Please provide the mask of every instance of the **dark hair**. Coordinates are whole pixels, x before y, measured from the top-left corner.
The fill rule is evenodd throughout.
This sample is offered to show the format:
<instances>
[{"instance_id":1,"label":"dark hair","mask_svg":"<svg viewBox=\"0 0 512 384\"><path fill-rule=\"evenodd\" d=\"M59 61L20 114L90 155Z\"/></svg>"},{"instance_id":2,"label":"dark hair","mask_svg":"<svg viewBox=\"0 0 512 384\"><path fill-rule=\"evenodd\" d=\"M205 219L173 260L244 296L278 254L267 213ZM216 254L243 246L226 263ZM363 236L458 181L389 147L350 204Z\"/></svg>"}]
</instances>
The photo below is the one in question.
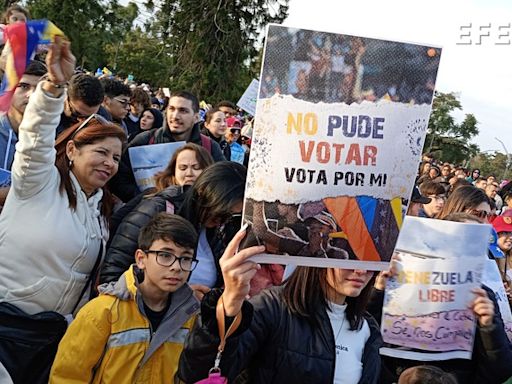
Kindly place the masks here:
<instances>
[{"instance_id":1,"label":"dark hair","mask_svg":"<svg viewBox=\"0 0 512 384\"><path fill-rule=\"evenodd\" d=\"M420 192L424 196L445 194L446 192L445 187L444 187L440 184L436 182L430 181L425 181L419 186Z\"/></svg>"},{"instance_id":2,"label":"dark hair","mask_svg":"<svg viewBox=\"0 0 512 384\"><path fill-rule=\"evenodd\" d=\"M211 108L206 112L205 119L205 123L210 123L211 119L212 119L214 114L218 112L221 112L219 108Z\"/></svg>"},{"instance_id":3,"label":"dark hair","mask_svg":"<svg viewBox=\"0 0 512 384\"><path fill-rule=\"evenodd\" d=\"M69 84L68 91L68 96L70 100L80 100L88 106L93 107L100 105L103 101L104 97L104 90L101 81L93 76L83 73L73 75Z\"/></svg>"},{"instance_id":4,"label":"dark hair","mask_svg":"<svg viewBox=\"0 0 512 384\"><path fill-rule=\"evenodd\" d=\"M130 102L133 103L138 103L142 104L144 109L147 109L151 107L151 99L148 94L147 92L140 88L136 88L132 90L131 95Z\"/></svg>"},{"instance_id":5,"label":"dark hair","mask_svg":"<svg viewBox=\"0 0 512 384\"><path fill-rule=\"evenodd\" d=\"M144 251L148 250L154 242L158 240L171 241L181 247L191 249L195 249L197 242L197 233L193 226L185 219L177 215L173 215L163 212L161 212L154 216L140 231L138 238L138 248Z\"/></svg>"},{"instance_id":6,"label":"dark hair","mask_svg":"<svg viewBox=\"0 0 512 384\"><path fill-rule=\"evenodd\" d=\"M129 86L118 80L113 79L109 78L104 78L100 80L100 81L103 86L106 97L112 98L116 97L120 95L131 97L132 93Z\"/></svg>"},{"instance_id":7,"label":"dark hair","mask_svg":"<svg viewBox=\"0 0 512 384\"><path fill-rule=\"evenodd\" d=\"M187 91L176 91L178 92L174 92L171 94L171 98L173 97L177 97L184 98L190 101L191 101L193 111L196 113L200 112L199 111L199 101L197 97L193 94Z\"/></svg>"},{"instance_id":8,"label":"dark hair","mask_svg":"<svg viewBox=\"0 0 512 384\"><path fill-rule=\"evenodd\" d=\"M152 125L151 129L154 128L158 128L162 127L164 121L162 112L157 109L153 108L145 108L142 112L140 116L142 119L143 113L147 111L151 113L153 115L154 119L153 125Z\"/></svg>"},{"instance_id":9,"label":"dark hair","mask_svg":"<svg viewBox=\"0 0 512 384\"><path fill-rule=\"evenodd\" d=\"M441 212L440 212L436 218L443 219L451 213L462 212L467 212L467 211L475 208L482 203L489 203L489 199L483 190L480 189L473 186L461 186L453 191L446 201Z\"/></svg>"},{"instance_id":10,"label":"dark hair","mask_svg":"<svg viewBox=\"0 0 512 384\"><path fill-rule=\"evenodd\" d=\"M475 180L474 181L475 186L476 184L482 182L486 182L487 184L487 178L483 177L479 177Z\"/></svg>"},{"instance_id":11,"label":"dark hair","mask_svg":"<svg viewBox=\"0 0 512 384\"><path fill-rule=\"evenodd\" d=\"M411 367L403 371L399 379L399 384L457 384L456 379L450 374L435 366L427 365L420 365Z\"/></svg>"},{"instance_id":12,"label":"dark hair","mask_svg":"<svg viewBox=\"0 0 512 384\"><path fill-rule=\"evenodd\" d=\"M475 221L482 224L484 223L484 221L478 217L475 216L468 213L462 212L455 212L457 213L452 213L446 216L443 220L457 222Z\"/></svg>"},{"instance_id":13,"label":"dark hair","mask_svg":"<svg viewBox=\"0 0 512 384\"><path fill-rule=\"evenodd\" d=\"M317 307L320 306L329 309L329 302L327 296L328 287L327 278L328 268L318 268L299 266L286 281L283 291L283 299L292 314L305 319L315 325L320 323ZM370 295L375 277L375 273L366 286L357 297L346 297L345 301L347 305L346 312L346 316L350 324L350 330L360 330L363 324L363 317Z\"/></svg>"},{"instance_id":14,"label":"dark hair","mask_svg":"<svg viewBox=\"0 0 512 384\"><path fill-rule=\"evenodd\" d=\"M69 202L70 209L76 209L77 204L76 193L72 184L70 173L71 169L66 152L66 146L68 141L73 140L76 148L80 148L86 145L90 145L109 137L118 138L122 143L126 141L126 135L123 129L119 126L115 124L103 124L92 118L88 126L75 133L81 123L78 123L64 130L58 137L55 144L56 154L55 164L59 172L61 180L59 189L61 193L66 192ZM108 219L111 215L114 201L107 188L103 187L103 194L101 208L102 215Z\"/></svg>"},{"instance_id":15,"label":"dark hair","mask_svg":"<svg viewBox=\"0 0 512 384\"><path fill-rule=\"evenodd\" d=\"M420 176L424 174L423 173L426 171L424 169L427 164L430 164L428 165L432 166L431 162L427 161L425 161L420 164L419 173Z\"/></svg>"},{"instance_id":16,"label":"dark hair","mask_svg":"<svg viewBox=\"0 0 512 384\"><path fill-rule=\"evenodd\" d=\"M177 159L179 154L186 150L194 151L197 160L202 170L204 170L214 162L212 157L208 151L201 146L193 143L188 143L175 151L170 161L165 169L155 175L155 187L158 192L168 187L176 182L175 178L175 174Z\"/></svg>"},{"instance_id":17,"label":"dark hair","mask_svg":"<svg viewBox=\"0 0 512 384\"><path fill-rule=\"evenodd\" d=\"M42 62L38 60L31 60L27 66L24 72L24 75L41 76L45 75L47 73L47 69L46 65Z\"/></svg>"},{"instance_id":18,"label":"dark hair","mask_svg":"<svg viewBox=\"0 0 512 384\"><path fill-rule=\"evenodd\" d=\"M440 175L440 170L437 166L433 165L432 165L429 171L429 174L431 170L435 170L436 171L438 176Z\"/></svg>"},{"instance_id":19,"label":"dark hair","mask_svg":"<svg viewBox=\"0 0 512 384\"><path fill-rule=\"evenodd\" d=\"M22 13L26 16L27 20L30 19L30 14L28 10L21 6L17 4L13 4L6 9L2 16L2 18L1 23L6 24L8 24L10 15L15 11Z\"/></svg>"},{"instance_id":20,"label":"dark hair","mask_svg":"<svg viewBox=\"0 0 512 384\"><path fill-rule=\"evenodd\" d=\"M222 100L224 101L221 101L215 106L218 110L221 107L227 107L231 108L235 110L237 109L236 105L232 102L227 100Z\"/></svg>"},{"instance_id":21,"label":"dark hair","mask_svg":"<svg viewBox=\"0 0 512 384\"><path fill-rule=\"evenodd\" d=\"M247 172L244 166L235 162L227 161L222 161L213 164L200 174L192 187L186 192L183 204L180 210L180 215L188 220L199 230L210 218L230 216L232 207L243 200L245 187L246 175Z\"/></svg>"},{"instance_id":22,"label":"dark hair","mask_svg":"<svg viewBox=\"0 0 512 384\"><path fill-rule=\"evenodd\" d=\"M472 184L468 181L462 178L458 178L450 187L450 189L449 194L453 193L455 190L463 186L472 186Z\"/></svg>"}]
</instances>

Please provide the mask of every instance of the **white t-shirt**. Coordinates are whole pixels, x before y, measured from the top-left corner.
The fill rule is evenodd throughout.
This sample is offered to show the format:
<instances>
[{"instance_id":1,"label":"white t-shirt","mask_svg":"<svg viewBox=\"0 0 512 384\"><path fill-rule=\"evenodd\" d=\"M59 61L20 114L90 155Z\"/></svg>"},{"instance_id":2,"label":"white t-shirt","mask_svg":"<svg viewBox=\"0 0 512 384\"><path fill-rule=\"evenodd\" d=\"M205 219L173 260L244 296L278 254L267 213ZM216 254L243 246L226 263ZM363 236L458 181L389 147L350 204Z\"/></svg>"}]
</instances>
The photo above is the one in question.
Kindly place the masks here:
<instances>
[{"instance_id":1,"label":"white t-shirt","mask_svg":"<svg viewBox=\"0 0 512 384\"><path fill-rule=\"evenodd\" d=\"M341 305L330 303L333 312L327 310L333 331L335 340L336 358L334 379L333 384L357 384L361 377L363 367L362 358L365 345L370 336L370 327L365 319L361 330L351 331L349 322L345 315L347 304Z\"/></svg>"},{"instance_id":2,"label":"white t-shirt","mask_svg":"<svg viewBox=\"0 0 512 384\"><path fill-rule=\"evenodd\" d=\"M206 232L203 228L200 233L196 256L198 260L197 266L191 274L188 284L197 284L204 285L210 288L214 288L217 278L217 271L213 254L206 237Z\"/></svg>"}]
</instances>

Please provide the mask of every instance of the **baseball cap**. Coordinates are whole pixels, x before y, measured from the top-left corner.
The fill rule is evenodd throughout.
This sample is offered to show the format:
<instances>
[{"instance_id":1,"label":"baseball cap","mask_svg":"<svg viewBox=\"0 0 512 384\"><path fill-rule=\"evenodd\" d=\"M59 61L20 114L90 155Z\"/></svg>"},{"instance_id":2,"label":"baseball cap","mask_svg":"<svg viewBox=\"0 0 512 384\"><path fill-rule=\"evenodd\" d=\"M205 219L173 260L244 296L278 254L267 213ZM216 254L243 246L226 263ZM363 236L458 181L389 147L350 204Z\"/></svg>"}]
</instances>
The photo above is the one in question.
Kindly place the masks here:
<instances>
[{"instance_id":1,"label":"baseball cap","mask_svg":"<svg viewBox=\"0 0 512 384\"><path fill-rule=\"evenodd\" d=\"M418 187L416 186L414 186L411 199L411 202L417 203L426 204L430 203L432 200L431 198L421 195L421 194Z\"/></svg>"},{"instance_id":2,"label":"baseball cap","mask_svg":"<svg viewBox=\"0 0 512 384\"><path fill-rule=\"evenodd\" d=\"M242 125L241 120L236 117L232 116L226 119L226 124L228 128L236 128L234 127L241 129Z\"/></svg>"},{"instance_id":3,"label":"baseball cap","mask_svg":"<svg viewBox=\"0 0 512 384\"><path fill-rule=\"evenodd\" d=\"M512 217L506 216L498 216L492 221L492 225L497 233L504 232L512 232Z\"/></svg>"}]
</instances>

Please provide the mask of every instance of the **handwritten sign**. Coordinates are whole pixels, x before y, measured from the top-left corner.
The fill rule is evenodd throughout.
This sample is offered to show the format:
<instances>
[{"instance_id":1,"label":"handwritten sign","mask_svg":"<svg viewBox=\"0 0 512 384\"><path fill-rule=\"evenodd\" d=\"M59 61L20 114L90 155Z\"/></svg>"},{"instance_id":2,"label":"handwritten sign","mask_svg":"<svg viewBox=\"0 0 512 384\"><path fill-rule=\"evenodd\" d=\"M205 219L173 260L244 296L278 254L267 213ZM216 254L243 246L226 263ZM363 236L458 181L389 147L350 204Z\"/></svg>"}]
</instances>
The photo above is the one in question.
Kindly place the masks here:
<instances>
[{"instance_id":1,"label":"handwritten sign","mask_svg":"<svg viewBox=\"0 0 512 384\"><path fill-rule=\"evenodd\" d=\"M427 128L433 94L429 87L435 83L440 50L435 48L436 58L425 56L427 46L288 28L271 24L268 31L253 133L244 205L244 221L252 225L245 245L264 243L271 252L253 258L257 262L328 267L361 268L374 270L385 269L392 255L403 219L402 200L410 197ZM396 82L398 78L422 91L414 95L404 89L398 92ZM389 65L388 57L402 57L400 66ZM412 54L416 60L405 59Z\"/></svg>"},{"instance_id":2,"label":"handwritten sign","mask_svg":"<svg viewBox=\"0 0 512 384\"><path fill-rule=\"evenodd\" d=\"M475 329L475 316L468 306L475 297L471 290L481 285L482 275L487 257L487 246L491 227L487 225L454 222L412 217L406 217L396 247L401 259L397 269L397 275L389 280L386 289L382 317L381 330L384 340L390 347L381 348L380 354L396 357L423 361L452 359L456 358L471 359ZM468 239L471 239L471 247L467 247Z\"/></svg>"},{"instance_id":3,"label":"handwritten sign","mask_svg":"<svg viewBox=\"0 0 512 384\"><path fill-rule=\"evenodd\" d=\"M467 305L475 298L471 291L480 285L482 261L475 259L463 264L456 260L429 260L401 254L402 261L399 265L398 276L390 280L386 288L386 296L382 320L382 333L385 343L431 352L445 352L439 360L451 358L471 358L475 328L475 317ZM419 354L415 352L400 351L402 358L417 359Z\"/></svg>"},{"instance_id":4,"label":"handwritten sign","mask_svg":"<svg viewBox=\"0 0 512 384\"><path fill-rule=\"evenodd\" d=\"M255 115L258 96L259 80L253 79L250 84L241 97L237 103L238 106L253 116Z\"/></svg>"},{"instance_id":5,"label":"handwritten sign","mask_svg":"<svg viewBox=\"0 0 512 384\"><path fill-rule=\"evenodd\" d=\"M128 149L133 172L138 187L142 191L149 188L154 187L154 182L153 178L155 174L165 169L176 150L186 144L183 142L174 142L172 143L155 144L135 147L131 147Z\"/></svg>"}]
</instances>

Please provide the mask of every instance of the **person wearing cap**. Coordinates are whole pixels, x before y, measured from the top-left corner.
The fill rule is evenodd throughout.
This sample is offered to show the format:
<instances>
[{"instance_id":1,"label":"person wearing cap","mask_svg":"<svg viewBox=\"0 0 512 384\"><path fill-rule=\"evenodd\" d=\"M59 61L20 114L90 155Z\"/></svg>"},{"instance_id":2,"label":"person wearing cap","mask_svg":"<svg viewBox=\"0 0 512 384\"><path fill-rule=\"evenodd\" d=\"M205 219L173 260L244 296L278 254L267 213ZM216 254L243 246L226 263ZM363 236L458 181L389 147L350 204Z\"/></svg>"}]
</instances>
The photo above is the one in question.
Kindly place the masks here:
<instances>
[{"instance_id":1,"label":"person wearing cap","mask_svg":"<svg viewBox=\"0 0 512 384\"><path fill-rule=\"evenodd\" d=\"M407 215L410 216L419 216L419 213L423 206L423 204L429 204L432 200L431 198L423 196L420 192L418 187L414 186L412 195L411 200L409 206L407 210Z\"/></svg>"},{"instance_id":2,"label":"person wearing cap","mask_svg":"<svg viewBox=\"0 0 512 384\"><path fill-rule=\"evenodd\" d=\"M444 206L446 199L446 190L441 184L430 181L427 181L421 184L420 189L421 194L431 199L431 202L423 205L419 212L419 217L433 218L440 213Z\"/></svg>"},{"instance_id":3,"label":"person wearing cap","mask_svg":"<svg viewBox=\"0 0 512 384\"><path fill-rule=\"evenodd\" d=\"M241 132L242 124L240 120L236 117L230 117L226 119L227 128L228 128L225 136L228 143L229 143L231 151L231 156L230 160L244 165L245 151L241 144L238 142L241 136Z\"/></svg>"},{"instance_id":4,"label":"person wearing cap","mask_svg":"<svg viewBox=\"0 0 512 384\"><path fill-rule=\"evenodd\" d=\"M512 280L512 271L509 270L512 266L512 261L510 257L509 258L512 248L512 217L504 216L498 216L493 220L492 225L498 236L497 240L497 244L501 251L505 254L505 258L498 259L498 265L503 276L507 276L509 280Z\"/></svg>"}]
</instances>

